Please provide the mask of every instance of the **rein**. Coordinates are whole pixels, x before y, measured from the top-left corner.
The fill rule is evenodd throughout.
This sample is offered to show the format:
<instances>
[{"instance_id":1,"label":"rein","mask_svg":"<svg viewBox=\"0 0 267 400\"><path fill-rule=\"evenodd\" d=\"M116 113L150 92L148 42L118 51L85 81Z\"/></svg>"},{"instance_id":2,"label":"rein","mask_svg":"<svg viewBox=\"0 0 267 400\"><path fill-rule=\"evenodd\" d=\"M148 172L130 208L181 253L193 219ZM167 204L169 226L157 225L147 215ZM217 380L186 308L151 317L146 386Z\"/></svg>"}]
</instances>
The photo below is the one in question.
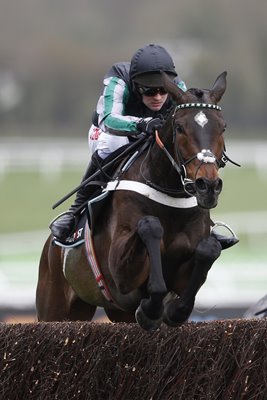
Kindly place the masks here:
<instances>
[{"instance_id":1,"label":"rein","mask_svg":"<svg viewBox=\"0 0 267 400\"><path fill-rule=\"evenodd\" d=\"M198 170L203 163L204 162L210 162L214 163L215 159L212 153L208 151L208 156L205 156L204 153L207 150L204 150L186 161L182 161L178 164L168 151L163 143L159 137L158 131L155 131L156 142L159 146L164 152L170 161L175 170L177 171L180 176L183 187L183 191L192 196L192 193L187 190L185 186L194 184L193 180L187 178L186 170L185 166L195 159L196 158L200 159L204 159L208 160L209 159L213 161L202 161L197 170L198 172ZM177 148L176 150L177 158L182 159L180 153Z\"/></svg>"}]
</instances>

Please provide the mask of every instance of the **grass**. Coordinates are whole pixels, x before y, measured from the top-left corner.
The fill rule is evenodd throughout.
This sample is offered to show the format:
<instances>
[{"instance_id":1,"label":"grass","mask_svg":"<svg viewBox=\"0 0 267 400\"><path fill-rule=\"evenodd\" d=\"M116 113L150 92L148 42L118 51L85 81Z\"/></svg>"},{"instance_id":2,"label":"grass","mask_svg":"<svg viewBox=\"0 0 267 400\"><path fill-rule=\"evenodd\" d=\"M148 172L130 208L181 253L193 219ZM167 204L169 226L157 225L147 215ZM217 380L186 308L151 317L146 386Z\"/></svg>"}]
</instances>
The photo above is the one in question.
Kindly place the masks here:
<instances>
[{"instance_id":1,"label":"grass","mask_svg":"<svg viewBox=\"0 0 267 400\"><path fill-rule=\"evenodd\" d=\"M68 208L71 203L71 199L67 201L55 210L52 210L52 205L79 184L82 174L82 172L63 172L59 177L47 176L43 176L36 172L10 172L4 175L0 183L1 196L0 201L1 216L0 233L5 233L46 229L53 218L58 214Z\"/></svg>"},{"instance_id":2,"label":"grass","mask_svg":"<svg viewBox=\"0 0 267 400\"><path fill-rule=\"evenodd\" d=\"M251 212L256 211L266 211L267 209L266 199L267 191L267 171L261 171L254 167L231 167L227 167L220 173L223 180L223 190L219 200L219 204L215 211L222 212L236 212L247 211Z\"/></svg>"},{"instance_id":3,"label":"grass","mask_svg":"<svg viewBox=\"0 0 267 400\"><path fill-rule=\"evenodd\" d=\"M1 215L0 234L3 233L38 230L46 229L50 222L55 216L68 208L72 201L73 197L55 210L52 210L52 205L79 184L84 171L64 172L59 175L43 175L36 171L29 172L7 172L0 181L0 205ZM259 174L255 168L250 168L226 167L222 172L222 176L224 183L223 191L220 197L218 207L212 211L212 215L233 212L245 212L263 211L267 210L266 202L267 186L267 179L264 174Z\"/></svg>"}]
</instances>

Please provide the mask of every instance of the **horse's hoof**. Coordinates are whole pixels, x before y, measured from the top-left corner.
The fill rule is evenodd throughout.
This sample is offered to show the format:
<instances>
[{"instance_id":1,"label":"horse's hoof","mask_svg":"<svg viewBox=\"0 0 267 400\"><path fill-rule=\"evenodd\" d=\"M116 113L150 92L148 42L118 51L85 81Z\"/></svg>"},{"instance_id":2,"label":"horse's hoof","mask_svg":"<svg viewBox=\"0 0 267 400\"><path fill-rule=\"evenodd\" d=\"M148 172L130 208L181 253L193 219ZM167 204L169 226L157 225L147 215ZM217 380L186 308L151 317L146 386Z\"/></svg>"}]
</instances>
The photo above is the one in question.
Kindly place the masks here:
<instances>
[{"instance_id":1,"label":"horse's hoof","mask_svg":"<svg viewBox=\"0 0 267 400\"><path fill-rule=\"evenodd\" d=\"M169 318L167 314L167 313L164 312L163 315L163 322L167 325L171 327L178 327L182 325L183 323L187 321L187 320L181 322L179 321L175 321Z\"/></svg>"},{"instance_id":2,"label":"horse's hoof","mask_svg":"<svg viewBox=\"0 0 267 400\"><path fill-rule=\"evenodd\" d=\"M166 302L164 306L163 318L163 322L167 325L172 327L176 327L180 326L186 322L187 322L190 316L193 307L187 307L179 305L179 300L177 297L177 300Z\"/></svg>"},{"instance_id":3,"label":"horse's hoof","mask_svg":"<svg viewBox=\"0 0 267 400\"><path fill-rule=\"evenodd\" d=\"M160 318L156 320L152 320L146 316L140 305L139 306L136 310L135 315L136 322L140 325L140 327L147 331L153 331L157 330L160 326L162 321L162 318Z\"/></svg>"}]
</instances>

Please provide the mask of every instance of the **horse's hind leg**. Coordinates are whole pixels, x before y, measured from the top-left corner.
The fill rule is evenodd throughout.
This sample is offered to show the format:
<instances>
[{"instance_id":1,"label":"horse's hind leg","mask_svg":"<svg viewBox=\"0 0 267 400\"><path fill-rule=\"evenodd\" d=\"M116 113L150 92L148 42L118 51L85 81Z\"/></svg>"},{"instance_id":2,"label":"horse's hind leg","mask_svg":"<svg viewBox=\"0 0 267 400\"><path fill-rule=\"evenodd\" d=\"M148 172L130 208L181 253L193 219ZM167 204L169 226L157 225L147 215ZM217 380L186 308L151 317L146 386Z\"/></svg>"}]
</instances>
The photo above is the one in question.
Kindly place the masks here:
<instances>
[{"instance_id":1,"label":"horse's hind leg","mask_svg":"<svg viewBox=\"0 0 267 400\"><path fill-rule=\"evenodd\" d=\"M51 238L48 238L43 249L39 265L39 273L36 294L36 305L37 317L39 321L50 321L63 320L66 313L66 302L64 293L67 288L63 278L62 279L61 264L61 249L51 245Z\"/></svg>"},{"instance_id":2,"label":"horse's hind leg","mask_svg":"<svg viewBox=\"0 0 267 400\"><path fill-rule=\"evenodd\" d=\"M156 330L160 325L162 320L163 308L162 301L166 294L167 290L162 271L160 245L163 234L163 229L158 218L150 216L146 216L139 221L138 226L138 233L146 247L148 253L150 264L150 268L149 279L147 287L149 298L142 299L140 305L136 311L136 319L140 326L147 330Z\"/></svg>"},{"instance_id":3,"label":"horse's hind leg","mask_svg":"<svg viewBox=\"0 0 267 400\"><path fill-rule=\"evenodd\" d=\"M52 321L75 320L92 320L96 307L85 303L77 297L65 278L63 272L62 264L63 262L60 247L52 245L50 237L44 247L40 260L38 281L36 293L36 303L37 317L39 321Z\"/></svg>"},{"instance_id":4,"label":"horse's hind leg","mask_svg":"<svg viewBox=\"0 0 267 400\"><path fill-rule=\"evenodd\" d=\"M205 281L209 270L216 259L220 256L222 248L219 242L216 238L210 236L202 240L201 240L196 249L194 259L194 268L187 287L180 297L176 296L169 301L166 302L164 309L164 321L167 325L176 326L186 321L189 317L193 309L196 295L199 289Z\"/></svg>"},{"instance_id":5,"label":"horse's hind leg","mask_svg":"<svg viewBox=\"0 0 267 400\"><path fill-rule=\"evenodd\" d=\"M88 304L75 295L73 297L69 308L69 312L67 318L68 320L77 321L91 321L93 318L95 314L96 310L96 306Z\"/></svg>"},{"instance_id":6,"label":"horse's hind leg","mask_svg":"<svg viewBox=\"0 0 267 400\"><path fill-rule=\"evenodd\" d=\"M115 323L119 322L132 323L136 322L134 315L135 314L128 313L118 309L114 310L105 309L105 312L110 321Z\"/></svg>"}]
</instances>

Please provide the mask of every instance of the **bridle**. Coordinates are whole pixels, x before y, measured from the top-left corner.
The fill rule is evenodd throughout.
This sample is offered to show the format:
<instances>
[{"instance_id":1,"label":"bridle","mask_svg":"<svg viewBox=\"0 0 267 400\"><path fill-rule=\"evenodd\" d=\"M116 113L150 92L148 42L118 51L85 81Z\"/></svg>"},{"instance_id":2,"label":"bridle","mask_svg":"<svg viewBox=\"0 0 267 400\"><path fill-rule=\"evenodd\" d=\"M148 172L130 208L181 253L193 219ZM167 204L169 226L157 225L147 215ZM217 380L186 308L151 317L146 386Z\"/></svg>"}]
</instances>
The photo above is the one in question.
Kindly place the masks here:
<instances>
[{"instance_id":1,"label":"bridle","mask_svg":"<svg viewBox=\"0 0 267 400\"><path fill-rule=\"evenodd\" d=\"M226 151L225 147L220 159L217 159L211 150L207 149L203 149L199 152L187 160L184 159L177 144L176 135L176 129L174 117L177 111L181 109L194 108L198 108L216 110L221 111L221 107L217 105L205 103L184 103L176 106L172 115L172 121L173 141L175 145L175 153L176 161L172 156L166 148L159 136L158 131L155 131L155 138L158 145L164 152L171 163L173 167L178 173L180 177L184 192L191 196L195 196L194 190L192 191L195 185L195 181L187 177L186 166L191 162L197 158L200 162L196 172L195 176L197 176L198 171L203 164L217 164L218 168L223 168L226 164L229 161L235 165L240 166L240 165L234 162L226 155L225 151ZM175 191L176 195L182 191ZM147 182L151 187L151 182ZM153 187L157 186L153 184ZM174 191L168 191L169 193ZM160 190L158 186L157 189ZM166 192L166 189L163 190Z\"/></svg>"}]
</instances>

